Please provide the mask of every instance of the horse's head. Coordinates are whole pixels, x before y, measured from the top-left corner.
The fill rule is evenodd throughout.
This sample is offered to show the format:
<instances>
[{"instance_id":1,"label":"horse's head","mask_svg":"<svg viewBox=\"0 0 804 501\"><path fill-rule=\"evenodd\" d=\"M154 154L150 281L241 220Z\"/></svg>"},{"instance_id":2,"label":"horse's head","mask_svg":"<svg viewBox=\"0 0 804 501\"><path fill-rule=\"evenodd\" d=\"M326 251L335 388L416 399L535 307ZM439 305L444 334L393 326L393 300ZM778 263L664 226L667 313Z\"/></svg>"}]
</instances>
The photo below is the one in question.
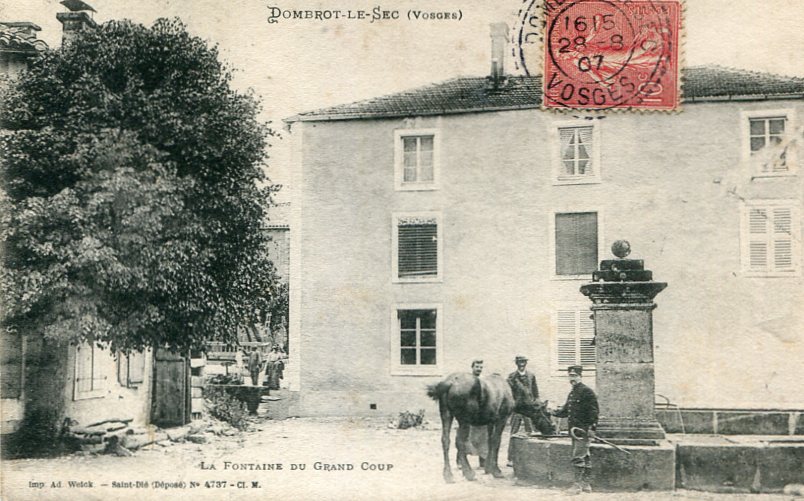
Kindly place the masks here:
<instances>
[{"instance_id":1,"label":"horse's head","mask_svg":"<svg viewBox=\"0 0 804 501\"><path fill-rule=\"evenodd\" d=\"M533 416L531 416L531 420L535 428L539 430L544 435L554 435L556 432L556 428L552 421L548 408L549 400L544 400L539 407L539 411Z\"/></svg>"}]
</instances>

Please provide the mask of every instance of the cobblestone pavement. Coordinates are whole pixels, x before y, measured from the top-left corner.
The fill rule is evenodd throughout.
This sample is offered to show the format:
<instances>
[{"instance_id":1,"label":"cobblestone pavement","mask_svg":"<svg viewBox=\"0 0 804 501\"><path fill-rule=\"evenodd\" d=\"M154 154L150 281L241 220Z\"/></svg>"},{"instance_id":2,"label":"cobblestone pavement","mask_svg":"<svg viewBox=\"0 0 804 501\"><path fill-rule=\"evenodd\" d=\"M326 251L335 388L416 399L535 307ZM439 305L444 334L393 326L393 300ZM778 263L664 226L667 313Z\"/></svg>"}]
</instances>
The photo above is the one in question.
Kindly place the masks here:
<instances>
[{"instance_id":1,"label":"cobblestone pavement","mask_svg":"<svg viewBox=\"0 0 804 501\"><path fill-rule=\"evenodd\" d=\"M163 499L215 499L351 500L491 500L560 499L567 496L563 491L516 484L512 470L501 463L506 479L494 479L478 470L478 481L466 482L455 468L456 484L445 484L441 475L440 424L428 423L421 429L390 429L385 421L374 419L306 419L264 420L254 423L255 430L230 436L209 436L209 444L176 443L165 446L153 445L136 451L131 458L106 455L73 455L50 459L9 460L2 463L2 499L9 501L41 499L94 500L134 499L152 501ZM761 501L791 498L783 495L745 495L677 491L660 493L594 493L575 496L584 500L698 500L745 499ZM504 436L500 457L505 458L508 437ZM92 486L79 487L79 482L91 482ZM477 465L477 457L471 457L472 464Z\"/></svg>"}]
</instances>

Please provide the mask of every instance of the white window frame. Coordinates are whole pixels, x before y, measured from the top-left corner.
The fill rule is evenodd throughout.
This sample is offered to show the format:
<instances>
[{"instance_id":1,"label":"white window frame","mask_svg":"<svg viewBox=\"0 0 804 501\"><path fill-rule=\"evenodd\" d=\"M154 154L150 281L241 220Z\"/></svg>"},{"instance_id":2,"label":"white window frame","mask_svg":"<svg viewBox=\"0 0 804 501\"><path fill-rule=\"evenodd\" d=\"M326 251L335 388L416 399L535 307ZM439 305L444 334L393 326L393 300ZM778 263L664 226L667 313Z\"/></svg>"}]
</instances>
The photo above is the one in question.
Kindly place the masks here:
<instances>
[{"instance_id":1,"label":"white window frame","mask_svg":"<svg viewBox=\"0 0 804 501\"><path fill-rule=\"evenodd\" d=\"M442 375L444 364L444 343L443 312L442 303L398 303L391 306L390 314L390 369L391 375L400 376L437 376ZM436 310L436 356L437 364L431 365L404 365L400 363L401 337L397 310Z\"/></svg>"},{"instance_id":2,"label":"white window frame","mask_svg":"<svg viewBox=\"0 0 804 501\"><path fill-rule=\"evenodd\" d=\"M605 256L606 247L603 236L604 236L603 221L604 220L603 211L597 208L578 208L572 207L565 210L554 209L549 212L548 230L549 256L550 276L552 280L582 280L591 281L592 276L591 272L587 274L573 275L560 275L556 273L556 261L555 220L557 214L578 213L584 213L593 212L597 214L598 248L598 256L597 257L598 265L603 256Z\"/></svg>"},{"instance_id":3,"label":"white window frame","mask_svg":"<svg viewBox=\"0 0 804 501\"><path fill-rule=\"evenodd\" d=\"M552 169L552 181L553 185L597 184L602 183L600 146L601 142L600 135L601 124L597 121L581 120L574 120L572 121L562 121L553 123L549 130L549 140L551 145ZM582 127L592 128L592 146L590 154L590 160L592 168L592 174L579 175L569 176L564 174L560 135L560 129L571 128L580 128Z\"/></svg>"},{"instance_id":4,"label":"white window frame","mask_svg":"<svg viewBox=\"0 0 804 501\"><path fill-rule=\"evenodd\" d=\"M392 213L392 244L391 275L392 283L429 283L442 281L444 264L443 255L444 240L443 237L443 220L442 213L437 211L428 211L424 212L414 212ZM424 277L399 277L398 264L399 266L399 237L398 232L399 224L399 220L407 218L435 219L437 227L437 271L436 275Z\"/></svg>"},{"instance_id":5,"label":"white window frame","mask_svg":"<svg viewBox=\"0 0 804 501\"><path fill-rule=\"evenodd\" d=\"M752 154L750 142L750 120L764 118L768 119L775 118L785 118L785 134L782 143L796 139L800 140L803 138L795 138L793 134L799 134L795 111L791 108L785 109L760 109L740 112L740 124L742 144L741 158L749 167L751 177L780 177L797 175L798 169L798 144L788 150L786 158L787 171L779 172L765 172L761 170L761 159Z\"/></svg>"},{"instance_id":6,"label":"white window frame","mask_svg":"<svg viewBox=\"0 0 804 501\"><path fill-rule=\"evenodd\" d=\"M754 199L743 201L740 208L740 251L742 275L748 277L796 277L801 276L801 231L800 208L798 201L786 199ZM749 216L752 208L763 208L772 209L778 207L791 208L791 248L792 268L788 271L781 271L773 269L763 270L752 270L750 266L750 248L751 238L749 230ZM768 244L768 255L770 259L773 254L772 246ZM767 241L772 240L769 235Z\"/></svg>"},{"instance_id":7,"label":"white window frame","mask_svg":"<svg viewBox=\"0 0 804 501\"><path fill-rule=\"evenodd\" d=\"M398 191L420 191L435 190L439 189L440 173L440 133L439 129L433 128L414 128L412 129L398 129L394 131L394 158L395 166L394 170L395 188ZM417 137L420 136L433 136L433 181L428 181L404 182L404 157L403 138L408 137Z\"/></svg>"},{"instance_id":8,"label":"white window frame","mask_svg":"<svg viewBox=\"0 0 804 501\"><path fill-rule=\"evenodd\" d=\"M105 350L101 349L92 342L83 342L74 346L73 350L74 354L74 382L73 400L79 400L95 398L103 398L105 395L108 376L104 374L103 359ZM85 390L80 387L79 382L82 375L78 357L82 357L81 350L90 349L92 354L90 358L91 362L91 385L90 389Z\"/></svg>"},{"instance_id":9,"label":"white window frame","mask_svg":"<svg viewBox=\"0 0 804 501\"><path fill-rule=\"evenodd\" d=\"M570 365L580 365L580 345L581 339L589 338L581 335L579 322L582 316L588 317L592 315L589 302L569 301L558 301L553 304L551 319L551 343L550 341L552 371L554 376L566 376L567 367ZM568 310L574 312L576 324L575 334L576 362L571 364L559 363L558 355L559 327L559 312ZM595 365L591 366L587 365L583 365L584 369L584 375L595 373L597 362L597 354L595 354ZM594 335L594 322L592 319L592 335Z\"/></svg>"}]
</instances>

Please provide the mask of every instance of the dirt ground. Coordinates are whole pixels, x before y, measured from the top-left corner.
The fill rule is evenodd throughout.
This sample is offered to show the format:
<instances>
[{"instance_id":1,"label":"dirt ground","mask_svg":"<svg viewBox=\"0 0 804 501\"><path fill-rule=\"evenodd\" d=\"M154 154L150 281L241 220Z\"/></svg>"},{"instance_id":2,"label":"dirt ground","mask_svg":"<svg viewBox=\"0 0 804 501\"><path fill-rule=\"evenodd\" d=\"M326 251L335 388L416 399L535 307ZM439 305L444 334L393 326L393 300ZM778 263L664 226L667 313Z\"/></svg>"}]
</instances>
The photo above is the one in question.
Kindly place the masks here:
<instances>
[{"instance_id":1,"label":"dirt ground","mask_svg":"<svg viewBox=\"0 0 804 501\"><path fill-rule=\"evenodd\" d=\"M404 430L390 429L385 421L374 419L306 419L262 420L254 422L254 430L232 436L209 435L209 444L175 443L166 446L154 445L136 451L131 458L106 455L73 455L50 459L9 460L2 464L2 499L8 501L43 499L113 500L118 499L158 500L163 499L217 500L222 499L346 500L516 500L567 497L564 491L517 484L511 468L505 467L508 437L504 436L500 465L507 478L494 479L478 470L478 481L467 483L455 468L456 484L444 484L441 473L440 424L428 423L422 428ZM791 498L783 495L733 495L686 491L661 493L594 493L575 496L587 500L624 500L747 499L761 501ZM471 464L477 465L477 457L470 457Z\"/></svg>"}]
</instances>

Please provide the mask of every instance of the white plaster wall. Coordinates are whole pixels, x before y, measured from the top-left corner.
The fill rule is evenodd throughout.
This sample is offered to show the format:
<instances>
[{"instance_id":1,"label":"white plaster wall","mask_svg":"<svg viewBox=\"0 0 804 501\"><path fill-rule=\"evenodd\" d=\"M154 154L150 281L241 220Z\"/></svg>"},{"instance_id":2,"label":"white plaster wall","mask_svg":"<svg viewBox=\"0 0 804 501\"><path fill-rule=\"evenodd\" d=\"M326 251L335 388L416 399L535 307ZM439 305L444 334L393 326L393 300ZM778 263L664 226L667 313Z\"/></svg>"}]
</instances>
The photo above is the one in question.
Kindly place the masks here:
<instances>
[{"instance_id":1,"label":"white plaster wall","mask_svg":"<svg viewBox=\"0 0 804 501\"><path fill-rule=\"evenodd\" d=\"M799 101L688 103L681 114L612 114L591 122L600 127L602 184L553 186L549 133L553 123L570 117L533 110L457 115L406 120L371 120L307 123L297 129L302 171L296 178L301 230L298 235L300 266L292 295L298 315L290 337L299 336L301 414L347 414L396 411L427 405L423 387L438 377L390 376L390 307L396 303L442 303L445 373L467 369L473 356L486 359L486 372L511 372L515 354L528 354L545 397L563 401L569 384L550 369L550 324L554 301L586 300L577 290L584 281L552 279L549 228L552 211L598 210L605 246L620 238L631 240L634 258L644 258L655 279L670 285L657 299L655 321L657 392L686 407L804 407L794 368L804 360L801 278L748 278L740 273L740 197L802 200L802 176L753 180L741 159L743 110L792 108L804 119L804 105ZM443 282L430 284L392 284L391 279L391 213L407 211L441 211L443 224ZM441 190L425 192L394 191L393 129L437 127L441 132Z\"/></svg>"}]
</instances>

